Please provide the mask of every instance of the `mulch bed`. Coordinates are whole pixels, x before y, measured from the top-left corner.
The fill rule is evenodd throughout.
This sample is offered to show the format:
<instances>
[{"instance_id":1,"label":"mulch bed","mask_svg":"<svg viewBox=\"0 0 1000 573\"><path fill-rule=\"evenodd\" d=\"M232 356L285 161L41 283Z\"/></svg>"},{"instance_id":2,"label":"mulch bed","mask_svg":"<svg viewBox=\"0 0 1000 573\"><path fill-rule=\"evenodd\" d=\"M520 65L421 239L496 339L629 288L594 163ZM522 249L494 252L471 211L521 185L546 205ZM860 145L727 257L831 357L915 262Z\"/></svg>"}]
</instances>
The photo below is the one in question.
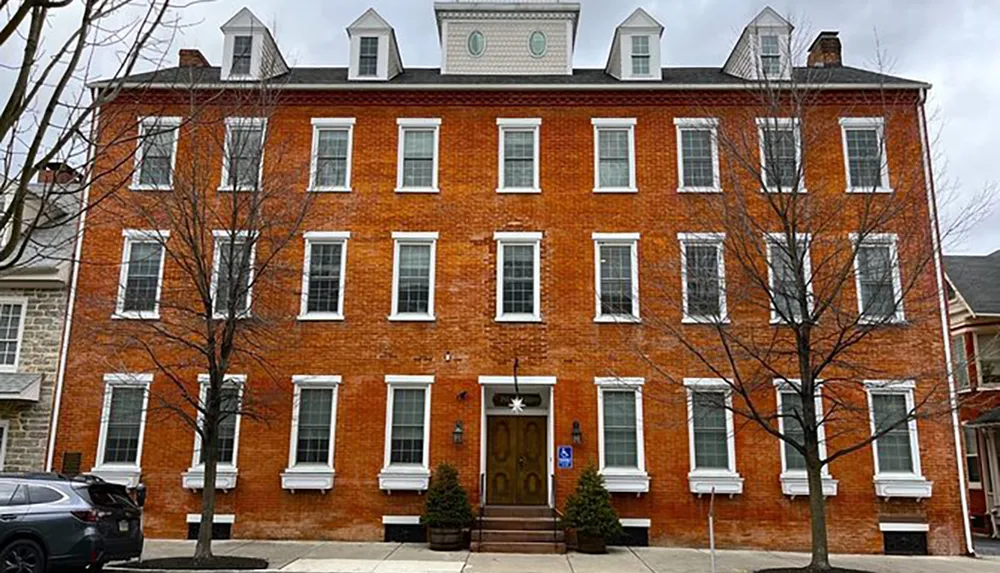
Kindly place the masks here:
<instances>
[{"instance_id":1,"label":"mulch bed","mask_svg":"<svg viewBox=\"0 0 1000 573\"><path fill-rule=\"evenodd\" d=\"M266 569L270 563L265 559L234 556L215 556L211 559L197 561L190 557L177 557L153 559L116 564L116 567L145 570L245 570Z\"/></svg>"}]
</instances>

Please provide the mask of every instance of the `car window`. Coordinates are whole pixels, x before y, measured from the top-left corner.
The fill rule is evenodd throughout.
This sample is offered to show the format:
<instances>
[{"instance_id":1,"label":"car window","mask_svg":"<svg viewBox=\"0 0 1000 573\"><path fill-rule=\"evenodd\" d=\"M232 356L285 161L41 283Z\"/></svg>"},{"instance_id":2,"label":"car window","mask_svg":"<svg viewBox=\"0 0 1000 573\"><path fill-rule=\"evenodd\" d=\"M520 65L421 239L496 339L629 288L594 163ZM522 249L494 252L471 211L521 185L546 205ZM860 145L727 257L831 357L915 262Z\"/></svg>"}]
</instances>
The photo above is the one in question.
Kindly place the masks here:
<instances>
[{"instance_id":1,"label":"car window","mask_svg":"<svg viewBox=\"0 0 1000 573\"><path fill-rule=\"evenodd\" d=\"M11 506L24 505L28 504L27 490L24 485L18 485L15 491L7 504Z\"/></svg>"},{"instance_id":2,"label":"car window","mask_svg":"<svg viewBox=\"0 0 1000 573\"><path fill-rule=\"evenodd\" d=\"M39 504L50 503L61 500L63 496L56 491L48 487L33 485L28 485L28 495L31 504Z\"/></svg>"},{"instance_id":3,"label":"car window","mask_svg":"<svg viewBox=\"0 0 1000 573\"><path fill-rule=\"evenodd\" d=\"M9 505L12 497L17 487L17 483L7 482L0 482L0 506L5 506Z\"/></svg>"},{"instance_id":4,"label":"car window","mask_svg":"<svg viewBox=\"0 0 1000 573\"><path fill-rule=\"evenodd\" d=\"M128 495L127 491L123 486L112 484L97 484L89 486L86 490L92 503L99 506L117 508L136 508L136 505Z\"/></svg>"}]
</instances>

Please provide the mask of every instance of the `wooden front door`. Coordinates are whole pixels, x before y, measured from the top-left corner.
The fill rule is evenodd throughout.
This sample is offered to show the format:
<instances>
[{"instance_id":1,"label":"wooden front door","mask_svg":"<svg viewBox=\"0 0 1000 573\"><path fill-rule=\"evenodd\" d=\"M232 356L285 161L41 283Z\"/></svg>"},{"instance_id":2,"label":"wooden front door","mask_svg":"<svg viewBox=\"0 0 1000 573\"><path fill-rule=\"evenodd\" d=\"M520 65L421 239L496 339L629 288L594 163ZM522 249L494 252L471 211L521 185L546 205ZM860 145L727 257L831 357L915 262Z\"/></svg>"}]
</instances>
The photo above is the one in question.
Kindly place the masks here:
<instances>
[{"instance_id":1,"label":"wooden front door","mask_svg":"<svg viewBox=\"0 0 1000 573\"><path fill-rule=\"evenodd\" d=\"M489 416L487 427L487 503L493 505L546 505L548 496L546 467L547 453L547 419L543 416Z\"/></svg>"}]
</instances>

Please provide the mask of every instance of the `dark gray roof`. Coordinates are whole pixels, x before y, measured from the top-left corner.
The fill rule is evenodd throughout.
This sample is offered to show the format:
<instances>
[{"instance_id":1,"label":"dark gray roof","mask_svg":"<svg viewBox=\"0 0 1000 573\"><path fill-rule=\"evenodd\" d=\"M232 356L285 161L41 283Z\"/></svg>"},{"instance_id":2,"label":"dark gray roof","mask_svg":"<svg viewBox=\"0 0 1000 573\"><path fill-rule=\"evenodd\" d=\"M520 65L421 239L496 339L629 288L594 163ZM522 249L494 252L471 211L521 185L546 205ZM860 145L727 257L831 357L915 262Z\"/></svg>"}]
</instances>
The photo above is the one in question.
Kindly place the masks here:
<instances>
[{"instance_id":1,"label":"dark gray roof","mask_svg":"<svg viewBox=\"0 0 1000 573\"><path fill-rule=\"evenodd\" d=\"M1000 249L988 255L982 256L950 255L944 257L944 262L946 274L950 282L969 306L971 311L975 314L1000 315Z\"/></svg>"},{"instance_id":2,"label":"dark gray roof","mask_svg":"<svg viewBox=\"0 0 1000 573\"><path fill-rule=\"evenodd\" d=\"M28 389L31 385L39 382L43 375L39 373L0 373L0 395L17 395Z\"/></svg>"},{"instance_id":3,"label":"dark gray roof","mask_svg":"<svg viewBox=\"0 0 1000 573\"><path fill-rule=\"evenodd\" d=\"M983 414L971 421L967 423L968 426L973 427L996 426L1000 426L1000 407L997 407Z\"/></svg>"},{"instance_id":4,"label":"dark gray roof","mask_svg":"<svg viewBox=\"0 0 1000 573\"><path fill-rule=\"evenodd\" d=\"M640 86L739 86L747 84L746 80L724 73L720 67L685 67L663 68L661 81L623 82L607 74L603 68L575 69L572 75L467 75L441 74L439 68L408 68L401 74L387 82L349 82L347 68L327 67L297 67L272 81L288 86L353 86L376 87L381 85L400 86L498 86L511 85L568 86L619 85ZM883 85L896 88L913 88L928 87L924 83L850 67L831 67L827 68L795 68L796 83L811 84L831 84L840 86L861 85ZM220 83L220 67L189 68L173 67L131 76L125 79L132 84L204 85ZM226 82L238 86L241 82Z\"/></svg>"}]
</instances>

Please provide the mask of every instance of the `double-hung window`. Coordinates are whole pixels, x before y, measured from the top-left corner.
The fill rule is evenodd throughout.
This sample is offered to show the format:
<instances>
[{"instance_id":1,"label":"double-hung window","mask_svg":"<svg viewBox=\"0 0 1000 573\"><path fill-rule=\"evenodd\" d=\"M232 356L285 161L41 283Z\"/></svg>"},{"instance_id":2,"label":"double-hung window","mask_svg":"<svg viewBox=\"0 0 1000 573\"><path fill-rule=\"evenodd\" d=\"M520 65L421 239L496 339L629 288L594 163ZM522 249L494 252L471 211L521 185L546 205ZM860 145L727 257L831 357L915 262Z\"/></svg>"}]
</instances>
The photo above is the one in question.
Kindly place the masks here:
<instances>
[{"instance_id":1,"label":"double-hung window","mask_svg":"<svg viewBox=\"0 0 1000 573\"><path fill-rule=\"evenodd\" d=\"M675 122L678 156L678 192L721 192L717 130L718 120L714 118L675 118Z\"/></svg>"},{"instance_id":2,"label":"double-hung window","mask_svg":"<svg viewBox=\"0 0 1000 573\"><path fill-rule=\"evenodd\" d=\"M228 490L236 486L240 425L242 413L243 393L247 378L243 375L227 374L220 389L219 403L218 440L218 461L215 489ZM182 483L186 489L204 489L204 465L206 452L200 432L195 432L194 449L191 468L182 475ZM208 406L209 375L201 374L198 378L200 389L196 424L203 431L204 413Z\"/></svg>"},{"instance_id":3,"label":"double-hung window","mask_svg":"<svg viewBox=\"0 0 1000 573\"><path fill-rule=\"evenodd\" d=\"M539 151L541 119L517 119L497 118L499 130L499 180L498 193L537 193L541 192L540 185Z\"/></svg>"},{"instance_id":4,"label":"double-hung window","mask_svg":"<svg viewBox=\"0 0 1000 573\"><path fill-rule=\"evenodd\" d=\"M310 191L351 191L351 170L354 118L312 118L313 131L312 158Z\"/></svg>"},{"instance_id":5,"label":"double-hung window","mask_svg":"<svg viewBox=\"0 0 1000 573\"><path fill-rule=\"evenodd\" d=\"M124 246L115 318L155 319L159 317L160 296L162 288L165 253L165 243L169 236L169 231L123 230Z\"/></svg>"},{"instance_id":6,"label":"double-hung window","mask_svg":"<svg viewBox=\"0 0 1000 573\"><path fill-rule=\"evenodd\" d=\"M390 320L415 320L431 321L435 319L434 310L434 285L436 244L439 233L409 232L393 232L394 252L392 310Z\"/></svg>"},{"instance_id":7,"label":"double-hung window","mask_svg":"<svg viewBox=\"0 0 1000 573\"><path fill-rule=\"evenodd\" d=\"M148 403L149 387L152 381L152 374L110 374L104 376L105 390L101 418L101 422L96 463L91 472L111 482L133 487L138 485L141 472L141 459L145 421Z\"/></svg>"},{"instance_id":8,"label":"double-hung window","mask_svg":"<svg viewBox=\"0 0 1000 573\"><path fill-rule=\"evenodd\" d=\"M777 411L779 432L801 446L805 446L805 433L802 424L804 420L799 380L776 379L774 383L777 390ZM805 458L803 454L787 441L780 440L782 471L780 477L783 493L790 496L807 496L809 492ZM826 457L825 431L823 425L822 400L819 387L817 387L814 402L818 438L819 454L821 459ZM822 488L825 496L837 495L837 482L830 477L828 466L823 466L822 471Z\"/></svg>"},{"instance_id":9,"label":"double-hung window","mask_svg":"<svg viewBox=\"0 0 1000 573\"><path fill-rule=\"evenodd\" d=\"M855 268L856 284L860 322L870 324L880 324L904 321L901 278L895 234L871 234L860 240L856 234L851 234L851 240L856 250L855 257Z\"/></svg>"},{"instance_id":10,"label":"double-hung window","mask_svg":"<svg viewBox=\"0 0 1000 573\"><path fill-rule=\"evenodd\" d=\"M637 322L639 317L638 254L637 249L639 233L593 233L592 237L595 243L595 275L596 309L595 322Z\"/></svg>"},{"instance_id":11,"label":"double-hung window","mask_svg":"<svg viewBox=\"0 0 1000 573\"><path fill-rule=\"evenodd\" d=\"M724 252L725 233L679 233L678 237L680 242L681 256L681 277L683 314L682 323L711 323L726 322L728 318L726 304Z\"/></svg>"},{"instance_id":12,"label":"double-hung window","mask_svg":"<svg viewBox=\"0 0 1000 573\"><path fill-rule=\"evenodd\" d=\"M781 77L783 69L782 64L780 40L779 36L775 35L761 35L759 40L760 60L761 72L764 77L770 79L777 79Z\"/></svg>"},{"instance_id":13,"label":"double-hung window","mask_svg":"<svg viewBox=\"0 0 1000 573\"><path fill-rule=\"evenodd\" d=\"M426 490L429 482L430 399L433 376L390 376L385 377L387 388L385 459L382 471L379 475L380 490Z\"/></svg>"},{"instance_id":14,"label":"double-hung window","mask_svg":"<svg viewBox=\"0 0 1000 573\"><path fill-rule=\"evenodd\" d=\"M953 369L953 373L958 391L967 390L971 387L968 366L967 349L964 334L959 334L951 337L951 350Z\"/></svg>"},{"instance_id":15,"label":"double-hung window","mask_svg":"<svg viewBox=\"0 0 1000 573\"><path fill-rule=\"evenodd\" d=\"M497 266L496 320L511 322L541 322L540 299L540 244L543 234L539 232L497 232L493 235L497 243Z\"/></svg>"},{"instance_id":16,"label":"double-hung window","mask_svg":"<svg viewBox=\"0 0 1000 573\"><path fill-rule=\"evenodd\" d=\"M878 436L873 443L876 493L879 497L895 497L930 498L933 484L922 477L914 397L915 383L911 381L865 381L871 413L871 426L873 435Z\"/></svg>"},{"instance_id":17,"label":"double-hung window","mask_svg":"<svg viewBox=\"0 0 1000 573\"><path fill-rule=\"evenodd\" d=\"M378 75L379 41L379 37L361 37L359 40L359 60L358 75L364 77L373 77Z\"/></svg>"},{"instance_id":18,"label":"double-hung window","mask_svg":"<svg viewBox=\"0 0 1000 573\"><path fill-rule=\"evenodd\" d=\"M982 472L980 463L979 446L977 432L976 428L964 427L965 449L965 455L969 487L973 489L982 489Z\"/></svg>"},{"instance_id":19,"label":"double-hung window","mask_svg":"<svg viewBox=\"0 0 1000 573\"><path fill-rule=\"evenodd\" d=\"M282 488L292 490L315 490L326 491L333 488L335 437L338 387L341 382L341 376L293 376L293 399L292 422L288 467L282 475Z\"/></svg>"},{"instance_id":20,"label":"double-hung window","mask_svg":"<svg viewBox=\"0 0 1000 573\"><path fill-rule=\"evenodd\" d=\"M699 495L712 493L733 495L743 493L743 478L736 472L735 433L732 409L731 387L727 381L719 379L684 379L687 392L690 461L689 486L691 492Z\"/></svg>"},{"instance_id":21,"label":"double-hung window","mask_svg":"<svg viewBox=\"0 0 1000 573\"><path fill-rule=\"evenodd\" d=\"M253 36L235 36L233 39L233 53L230 72L230 76L250 76L252 56L253 40Z\"/></svg>"},{"instance_id":22,"label":"double-hung window","mask_svg":"<svg viewBox=\"0 0 1000 573\"><path fill-rule=\"evenodd\" d=\"M807 312L811 314L813 307L813 291L811 265L809 252L810 242L809 234L798 234L794 245L790 245L783 233L772 233L765 237L767 249L771 305L771 323L797 323L809 318L803 316L801 301L804 295L807 305Z\"/></svg>"},{"instance_id":23,"label":"double-hung window","mask_svg":"<svg viewBox=\"0 0 1000 573\"><path fill-rule=\"evenodd\" d=\"M649 480L645 466L643 433L642 388L645 380L641 378L596 378L595 383L598 388L599 442L600 469L609 491L639 493L648 492Z\"/></svg>"},{"instance_id":24,"label":"double-hung window","mask_svg":"<svg viewBox=\"0 0 1000 573\"><path fill-rule=\"evenodd\" d=\"M305 232L305 258L303 268L302 295L299 320L342 320L344 316L344 290L346 269L347 243L350 236L350 232Z\"/></svg>"},{"instance_id":25,"label":"double-hung window","mask_svg":"<svg viewBox=\"0 0 1000 573\"><path fill-rule=\"evenodd\" d=\"M759 134L760 148L761 177L763 184L763 191L775 193L788 192L805 193L804 172L802 165L801 139L798 118L776 118L766 117L757 119Z\"/></svg>"},{"instance_id":26,"label":"double-hung window","mask_svg":"<svg viewBox=\"0 0 1000 573\"><path fill-rule=\"evenodd\" d=\"M990 332L992 333L977 333L974 340L979 387L1000 387L1000 333Z\"/></svg>"},{"instance_id":27,"label":"double-hung window","mask_svg":"<svg viewBox=\"0 0 1000 573\"><path fill-rule=\"evenodd\" d=\"M397 180L397 192L438 192L439 135L441 120L436 118L426 119L401 118L397 120L399 130Z\"/></svg>"},{"instance_id":28,"label":"double-hung window","mask_svg":"<svg viewBox=\"0 0 1000 573\"><path fill-rule=\"evenodd\" d=\"M182 121L180 117L146 117L139 120L139 136L132 183L132 190L168 190L172 188L179 127Z\"/></svg>"},{"instance_id":29,"label":"double-hung window","mask_svg":"<svg viewBox=\"0 0 1000 573\"><path fill-rule=\"evenodd\" d=\"M634 134L636 121L634 118L595 118L591 120L594 127L595 179L595 192L636 192L635 157L635 138Z\"/></svg>"},{"instance_id":30,"label":"double-hung window","mask_svg":"<svg viewBox=\"0 0 1000 573\"><path fill-rule=\"evenodd\" d=\"M229 191L249 191L258 190L262 171L266 124L266 118L254 118L232 117L226 119L226 130L223 166L222 189Z\"/></svg>"},{"instance_id":31,"label":"double-hung window","mask_svg":"<svg viewBox=\"0 0 1000 573\"><path fill-rule=\"evenodd\" d=\"M651 72L651 63L650 36L646 35L635 35L631 37L631 63L633 76L648 76Z\"/></svg>"},{"instance_id":32,"label":"double-hung window","mask_svg":"<svg viewBox=\"0 0 1000 573\"><path fill-rule=\"evenodd\" d=\"M865 118L844 117L840 119L847 182L847 192L892 192L889 182L884 135L884 117Z\"/></svg>"},{"instance_id":33,"label":"double-hung window","mask_svg":"<svg viewBox=\"0 0 1000 573\"><path fill-rule=\"evenodd\" d=\"M214 317L219 318L242 318L250 314L252 289L254 278L254 266L256 239L246 231L238 231L219 230L213 232L215 243L213 258L212 293Z\"/></svg>"},{"instance_id":34,"label":"double-hung window","mask_svg":"<svg viewBox=\"0 0 1000 573\"><path fill-rule=\"evenodd\" d=\"M24 316L27 305L27 298L1 298L0 303L0 372L16 372L18 368L20 352L23 340Z\"/></svg>"}]
</instances>

